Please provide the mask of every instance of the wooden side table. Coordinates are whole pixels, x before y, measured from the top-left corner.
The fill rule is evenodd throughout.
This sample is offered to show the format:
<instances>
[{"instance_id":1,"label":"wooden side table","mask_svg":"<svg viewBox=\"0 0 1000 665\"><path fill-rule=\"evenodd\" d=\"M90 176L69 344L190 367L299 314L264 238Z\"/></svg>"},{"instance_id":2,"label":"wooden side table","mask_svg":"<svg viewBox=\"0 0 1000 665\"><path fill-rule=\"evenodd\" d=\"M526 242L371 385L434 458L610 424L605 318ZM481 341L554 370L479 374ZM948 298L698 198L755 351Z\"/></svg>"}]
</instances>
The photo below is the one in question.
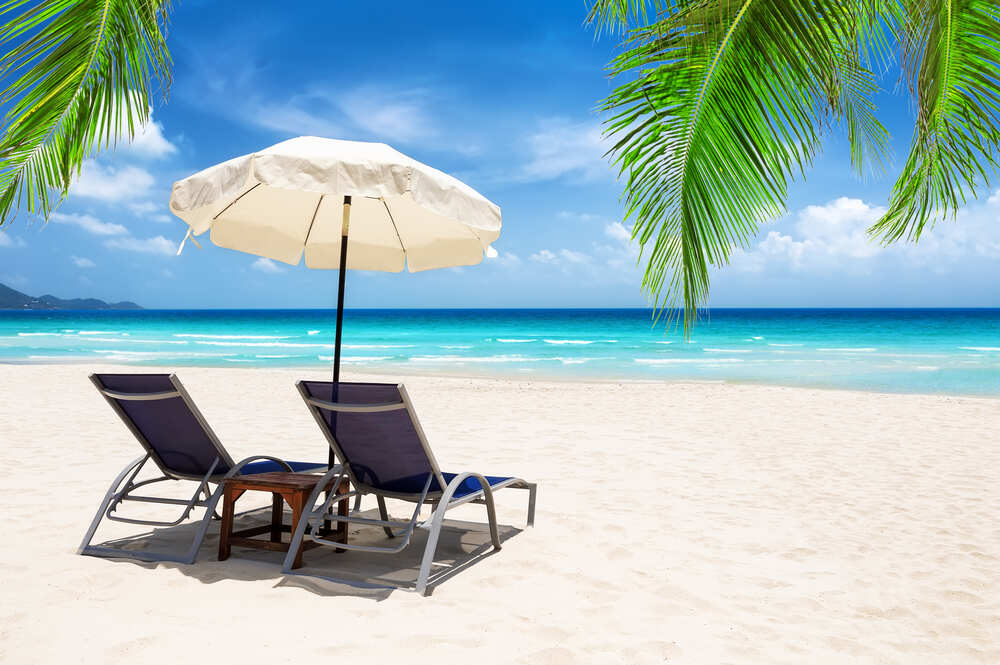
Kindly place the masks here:
<instances>
[{"instance_id":1,"label":"wooden side table","mask_svg":"<svg viewBox=\"0 0 1000 665\"><path fill-rule=\"evenodd\" d=\"M282 533L294 532L305 509L305 503L322 477L310 474L286 472L270 472L229 478L223 480L224 500L218 559L222 561L229 557L232 545L275 551L287 552L290 544L282 542ZM235 502L247 491L263 491L272 493L272 507L271 524L233 532ZM305 540L296 555L292 568L301 568L303 551L318 544ZM336 531L338 542L347 543L348 535L348 523L339 521ZM288 503L292 511L292 525L282 525L283 503ZM349 499L338 501L338 515L347 517L349 509ZM338 493L348 493L350 485L346 478L340 482ZM269 540L251 538L265 533L269 534ZM337 479L332 479L330 483L331 487ZM330 533L323 530L322 535Z\"/></svg>"}]
</instances>

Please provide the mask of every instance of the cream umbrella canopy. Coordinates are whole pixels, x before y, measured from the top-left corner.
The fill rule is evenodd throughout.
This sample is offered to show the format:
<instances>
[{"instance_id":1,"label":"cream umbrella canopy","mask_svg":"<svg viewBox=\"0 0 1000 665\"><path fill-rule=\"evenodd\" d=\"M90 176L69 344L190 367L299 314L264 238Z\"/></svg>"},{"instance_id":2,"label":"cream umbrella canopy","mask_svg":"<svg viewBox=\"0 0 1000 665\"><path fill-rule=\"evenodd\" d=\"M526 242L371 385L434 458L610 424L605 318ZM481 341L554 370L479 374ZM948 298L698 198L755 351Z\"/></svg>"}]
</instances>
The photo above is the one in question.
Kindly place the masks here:
<instances>
[{"instance_id":1,"label":"cream umbrella canopy","mask_svg":"<svg viewBox=\"0 0 1000 665\"><path fill-rule=\"evenodd\" d=\"M169 209L189 226L185 240L209 232L213 244L297 266L303 257L308 268L339 270L339 277L333 379L339 381L345 273L347 269L399 272L479 264L501 231L500 208L457 179L413 159L384 144L300 136L208 168L173 184Z\"/></svg>"}]
</instances>

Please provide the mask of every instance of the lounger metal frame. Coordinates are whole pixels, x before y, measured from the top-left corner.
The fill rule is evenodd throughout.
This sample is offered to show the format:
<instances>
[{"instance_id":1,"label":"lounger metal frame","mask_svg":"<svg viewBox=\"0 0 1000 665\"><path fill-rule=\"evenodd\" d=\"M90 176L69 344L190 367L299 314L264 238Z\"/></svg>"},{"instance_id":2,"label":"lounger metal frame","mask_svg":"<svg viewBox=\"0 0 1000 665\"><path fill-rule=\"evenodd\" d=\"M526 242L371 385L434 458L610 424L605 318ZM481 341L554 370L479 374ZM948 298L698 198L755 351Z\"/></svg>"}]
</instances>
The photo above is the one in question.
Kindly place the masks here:
<instances>
[{"instance_id":1,"label":"lounger metal frame","mask_svg":"<svg viewBox=\"0 0 1000 665\"><path fill-rule=\"evenodd\" d=\"M329 402L312 397L301 380L297 386L306 404L341 464L327 472L318 484L305 505L305 510L294 533L283 566L284 574L301 574L291 569L296 553L306 535L314 542L340 549L392 554L400 552L408 545L414 529L418 527L430 530L414 590L426 596L429 577L446 510L468 503L486 504L493 551L501 549L493 496L494 491L506 487L528 490L527 526L533 526L537 485L518 478L511 478L492 486L483 475L471 471L460 474L446 484L404 385L396 384L402 401L374 404L353 404ZM399 410L407 411L432 470L420 494L388 492L361 482L351 468L347 458L323 417L322 412L360 413ZM318 536L320 521L344 522L382 527L388 538L402 537L396 545L386 547L335 542ZM353 512L359 512L361 497L373 493L377 498L380 520L352 515L338 516L332 509L333 503L346 499L355 498ZM394 520L389 517L385 501L387 497L416 503L409 521ZM338 487L344 477L349 478L353 489L343 495L331 491L317 508L316 503L324 487ZM469 477L479 481L481 489L456 499L452 496ZM420 513L423 504L436 506L430 518L420 521ZM434 478L443 490L429 491ZM401 533L396 533L393 528L402 528ZM332 484L328 482L334 478L338 479Z\"/></svg>"},{"instance_id":2,"label":"lounger metal frame","mask_svg":"<svg viewBox=\"0 0 1000 665\"><path fill-rule=\"evenodd\" d=\"M132 461L118 474L106 493L77 551L81 555L132 558L147 561L158 561L191 564L196 560L199 549L213 518L218 519L215 509L222 495L222 480L238 475L247 464L260 460L271 460L290 472L292 467L279 458L264 455L252 456L235 463L175 374L168 375L173 390L154 393L132 393L110 390L105 387L96 373L88 377L147 453ZM147 401L178 398L182 399L217 451L217 456L206 473L201 476L176 472L167 466L143 434L116 401ZM140 525L168 527L177 525L186 520L194 508L205 508L205 513L198 525L192 544L183 555L169 554L90 545L102 519ZM180 517L171 521L134 519L114 514L119 505L126 501L184 506ZM194 481L198 484L191 498L186 500L133 494L136 490L164 481ZM136 482L136 477L150 459L160 469L161 476ZM229 470L224 473L214 473L221 464ZM210 484L215 484L216 488L211 490Z\"/></svg>"}]
</instances>

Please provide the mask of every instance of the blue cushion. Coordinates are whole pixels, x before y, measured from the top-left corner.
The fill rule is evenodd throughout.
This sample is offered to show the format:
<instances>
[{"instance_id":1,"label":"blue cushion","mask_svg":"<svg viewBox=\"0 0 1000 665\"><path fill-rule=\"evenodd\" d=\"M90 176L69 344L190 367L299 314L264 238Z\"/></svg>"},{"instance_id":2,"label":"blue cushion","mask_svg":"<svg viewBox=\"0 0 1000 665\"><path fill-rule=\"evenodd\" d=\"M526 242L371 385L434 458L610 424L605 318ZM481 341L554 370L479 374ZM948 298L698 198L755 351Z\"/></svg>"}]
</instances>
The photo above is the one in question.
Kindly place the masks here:
<instances>
[{"instance_id":1,"label":"blue cushion","mask_svg":"<svg viewBox=\"0 0 1000 665\"><path fill-rule=\"evenodd\" d=\"M271 460L259 460L248 464L241 469L241 475L250 475L267 472L288 471L285 467ZM326 464L320 463L312 463L287 461L293 472L302 472L320 470L326 470Z\"/></svg>"},{"instance_id":2,"label":"blue cushion","mask_svg":"<svg viewBox=\"0 0 1000 665\"><path fill-rule=\"evenodd\" d=\"M479 480L474 477L469 477L462 482L453 495L453 498L461 498L474 493L482 491L482 486ZM511 479L510 477L504 477L484 476L491 487ZM441 472L446 483L450 484L459 474Z\"/></svg>"}]
</instances>

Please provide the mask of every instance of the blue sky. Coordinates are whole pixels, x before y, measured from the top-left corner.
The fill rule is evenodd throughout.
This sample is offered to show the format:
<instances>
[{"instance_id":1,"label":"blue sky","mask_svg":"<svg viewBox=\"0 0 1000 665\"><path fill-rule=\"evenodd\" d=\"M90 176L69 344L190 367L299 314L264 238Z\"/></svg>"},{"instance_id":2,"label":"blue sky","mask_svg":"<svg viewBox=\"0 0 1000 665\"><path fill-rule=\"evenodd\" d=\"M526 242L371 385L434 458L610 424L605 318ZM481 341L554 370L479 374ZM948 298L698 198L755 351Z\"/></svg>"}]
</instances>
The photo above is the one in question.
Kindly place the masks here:
<instances>
[{"instance_id":1,"label":"blue sky","mask_svg":"<svg viewBox=\"0 0 1000 665\"><path fill-rule=\"evenodd\" d=\"M217 162L303 134L362 140L379 140L468 182L502 207L504 224L496 258L470 268L395 275L350 273L347 306L534 307L623 307L644 305L635 251L621 222L620 187L605 159L597 105L612 87L603 69L615 51L613 38L597 40L582 24L586 12L583 0L545 3L402 3L391 10L366 4L294 3L249 2L238 6L190 0L176 5L168 38L174 59L174 83L166 100L153 107L153 122L133 144L97 155L48 226L21 217L0 233L0 281L28 293L134 300L147 307L326 307L335 301L336 273L279 266L205 243L173 256L187 226L169 214L167 203L172 182ZM806 179L792 185L786 215L763 229L754 244L713 277L711 306L1000 306L1000 195L987 193L960 213L958 223L941 223L916 246L878 247L863 232L886 203L895 170L881 179L863 182L851 173L844 139L836 132ZM905 156L913 122L906 97L887 93L880 98L881 114L893 136L897 166Z\"/></svg>"}]
</instances>

